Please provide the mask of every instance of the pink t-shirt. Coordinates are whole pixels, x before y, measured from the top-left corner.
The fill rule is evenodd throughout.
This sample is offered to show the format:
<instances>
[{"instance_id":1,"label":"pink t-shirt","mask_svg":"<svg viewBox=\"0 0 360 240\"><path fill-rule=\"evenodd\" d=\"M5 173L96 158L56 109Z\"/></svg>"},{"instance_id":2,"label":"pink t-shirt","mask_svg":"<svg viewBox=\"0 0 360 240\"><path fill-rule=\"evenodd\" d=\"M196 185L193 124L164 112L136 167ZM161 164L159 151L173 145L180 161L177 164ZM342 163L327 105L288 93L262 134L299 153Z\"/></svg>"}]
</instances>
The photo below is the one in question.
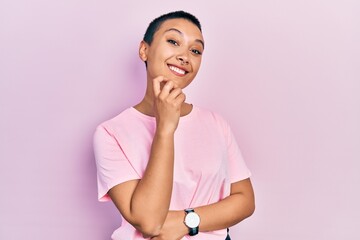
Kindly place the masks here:
<instances>
[{"instance_id":1,"label":"pink t-shirt","mask_svg":"<svg viewBox=\"0 0 360 240\"><path fill-rule=\"evenodd\" d=\"M186 208L206 205L217 202L230 195L230 184L250 177L250 173L244 161L239 148L227 122L216 113L194 106L190 114L180 118L179 124L175 134L174 179L170 210L182 210ZM117 116L99 125L96 130L94 137L94 149L97 168L98 194L99 201L106 201L111 200L106 193L114 186L129 180L142 179L148 160L156 125L155 118L142 114L134 108L128 108ZM122 225L112 234L112 239L119 240L144 239L140 233L122 218ZM200 232L191 239L225 240L227 233L225 229L211 232ZM182 239L189 239L191 237L187 236Z\"/></svg>"}]
</instances>

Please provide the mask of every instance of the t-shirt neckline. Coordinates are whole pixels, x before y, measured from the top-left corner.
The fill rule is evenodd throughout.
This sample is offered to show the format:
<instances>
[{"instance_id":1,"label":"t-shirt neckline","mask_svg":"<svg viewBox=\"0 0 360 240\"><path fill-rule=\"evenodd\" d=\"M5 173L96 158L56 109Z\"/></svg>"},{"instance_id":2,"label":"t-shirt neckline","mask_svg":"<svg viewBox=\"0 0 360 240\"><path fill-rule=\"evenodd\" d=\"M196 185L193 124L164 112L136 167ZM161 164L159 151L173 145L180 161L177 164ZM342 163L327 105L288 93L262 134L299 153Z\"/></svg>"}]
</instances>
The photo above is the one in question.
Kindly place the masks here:
<instances>
[{"instance_id":1,"label":"t-shirt neckline","mask_svg":"<svg viewBox=\"0 0 360 240\"><path fill-rule=\"evenodd\" d=\"M152 121L156 121L155 117L147 115L139 111L135 108L133 106L129 108L132 112L143 119L149 120ZM197 109L197 107L195 105L191 104L192 106L192 110L186 115L180 117L180 121L184 121L192 118L192 117Z\"/></svg>"}]
</instances>

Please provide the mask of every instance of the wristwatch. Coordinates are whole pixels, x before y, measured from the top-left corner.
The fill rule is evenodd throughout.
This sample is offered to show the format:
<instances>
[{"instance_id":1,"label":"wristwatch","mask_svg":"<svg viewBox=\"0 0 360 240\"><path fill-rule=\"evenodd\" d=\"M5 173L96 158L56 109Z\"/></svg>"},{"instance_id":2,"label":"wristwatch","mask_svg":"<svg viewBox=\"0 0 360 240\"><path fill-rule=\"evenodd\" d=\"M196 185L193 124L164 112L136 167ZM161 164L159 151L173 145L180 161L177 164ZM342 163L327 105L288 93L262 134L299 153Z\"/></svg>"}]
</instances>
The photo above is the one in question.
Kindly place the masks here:
<instances>
[{"instance_id":1,"label":"wristwatch","mask_svg":"<svg viewBox=\"0 0 360 240\"><path fill-rule=\"evenodd\" d=\"M198 214L195 212L193 208L188 208L184 210L186 214L184 222L185 224L189 229L189 235L192 236L197 235L199 231L200 218Z\"/></svg>"}]
</instances>

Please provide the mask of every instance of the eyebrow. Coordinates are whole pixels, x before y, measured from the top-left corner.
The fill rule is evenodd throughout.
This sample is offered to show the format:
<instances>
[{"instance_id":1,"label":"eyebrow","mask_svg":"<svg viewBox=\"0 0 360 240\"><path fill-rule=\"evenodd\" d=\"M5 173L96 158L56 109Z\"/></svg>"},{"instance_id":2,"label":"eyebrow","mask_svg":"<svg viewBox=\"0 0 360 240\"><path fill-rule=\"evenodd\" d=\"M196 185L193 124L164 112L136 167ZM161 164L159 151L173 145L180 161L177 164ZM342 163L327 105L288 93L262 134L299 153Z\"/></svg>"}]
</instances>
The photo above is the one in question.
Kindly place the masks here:
<instances>
[{"instance_id":1,"label":"eyebrow","mask_svg":"<svg viewBox=\"0 0 360 240\"><path fill-rule=\"evenodd\" d=\"M169 28L171 29L167 29L164 33L171 31L174 31L180 34L181 35L183 35L183 33L179 30L175 28ZM204 49L204 42L202 40L198 39L196 39L195 42L199 42L202 46Z\"/></svg>"}]
</instances>

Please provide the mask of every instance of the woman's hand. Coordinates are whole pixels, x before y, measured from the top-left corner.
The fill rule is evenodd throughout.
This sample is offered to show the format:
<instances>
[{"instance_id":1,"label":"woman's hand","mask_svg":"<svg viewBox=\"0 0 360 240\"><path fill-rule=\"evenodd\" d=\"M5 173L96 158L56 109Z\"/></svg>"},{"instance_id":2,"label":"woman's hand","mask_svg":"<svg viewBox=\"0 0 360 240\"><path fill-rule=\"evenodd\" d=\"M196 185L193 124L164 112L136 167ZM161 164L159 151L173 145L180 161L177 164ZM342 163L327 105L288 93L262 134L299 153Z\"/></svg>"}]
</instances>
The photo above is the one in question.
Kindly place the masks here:
<instances>
[{"instance_id":1,"label":"woman's hand","mask_svg":"<svg viewBox=\"0 0 360 240\"><path fill-rule=\"evenodd\" d=\"M161 76L153 79L154 103L154 108L158 131L163 131L166 133L174 133L177 127L180 117L181 107L185 100L185 95L180 88L178 88L175 86L173 81L165 79L165 78Z\"/></svg>"},{"instance_id":2,"label":"woman's hand","mask_svg":"<svg viewBox=\"0 0 360 240\"><path fill-rule=\"evenodd\" d=\"M161 230L159 235L151 238L153 240L178 240L182 239L185 235L187 235L189 230L188 229L183 222L185 217L185 212L183 211L169 211L164 224Z\"/></svg>"}]
</instances>

